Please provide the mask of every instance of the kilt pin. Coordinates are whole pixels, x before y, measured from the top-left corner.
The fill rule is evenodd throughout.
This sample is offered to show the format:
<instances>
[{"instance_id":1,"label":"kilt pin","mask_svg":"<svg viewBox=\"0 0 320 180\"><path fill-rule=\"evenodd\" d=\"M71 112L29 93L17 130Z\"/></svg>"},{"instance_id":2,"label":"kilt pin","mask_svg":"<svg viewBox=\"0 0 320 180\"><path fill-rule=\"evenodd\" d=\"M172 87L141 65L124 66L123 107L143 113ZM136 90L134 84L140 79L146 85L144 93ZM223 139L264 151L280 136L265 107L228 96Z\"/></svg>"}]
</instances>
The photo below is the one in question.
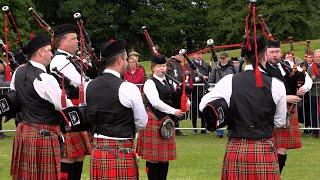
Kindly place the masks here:
<instances>
[{"instance_id":1,"label":"kilt pin","mask_svg":"<svg viewBox=\"0 0 320 180\"><path fill-rule=\"evenodd\" d=\"M279 148L294 149L301 148L302 146L301 141L301 137L299 129L299 124L298 120L297 115L295 112L292 116L289 126L290 127L284 128L276 128L274 132L275 143L275 147L278 149Z\"/></svg>"},{"instance_id":2,"label":"kilt pin","mask_svg":"<svg viewBox=\"0 0 320 180\"><path fill-rule=\"evenodd\" d=\"M167 116L165 117L160 120L158 120L154 114L149 110L147 111L148 115L148 122L146 128L141 130L139 133L138 137L137 146L137 154L143 159L150 161L168 161L177 159L176 150L175 135L173 135L173 137L169 139L163 139L160 134L160 130L161 124L169 117Z\"/></svg>"},{"instance_id":3,"label":"kilt pin","mask_svg":"<svg viewBox=\"0 0 320 180\"><path fill-rule=\"evenodd\" d=\"M94 146L91 153L90 168L90 174L91 180L134 180L138 179L139 175L138 162L134 148L134 140L115 140L99 138L94 138Z\"/></svg>"},{"instance_id":4,"label":"kilt pin","mask_svg":"<svg viewBox=\"0 0 320 180\"><path fill-rule=\"evenodd\" d=\"M224 158L221 180L253 180L257 179L274 180L280 180L279 167L275 150L273 139L262 139L256 140L252 139L230 138L227 144L226 151Z\"/></svg>"},{"instance_id":5,"label":"kilt pin","mask_svg":"<svg viewBox=\"0 0 320 180\"><path fill-rule=\"evenodd\" d=\"M13 143L13 149L11 167L11 171L12 179L25 180L23 179L42 180L57 180L61 179L60 166L60 156L61 154L59 141L58 134L62 134L59 126L52 126L40 124L30 124L20 123L17 128ZM39 132L45 130L47 134L42 134Z\"/></svg>"}]
</instances>

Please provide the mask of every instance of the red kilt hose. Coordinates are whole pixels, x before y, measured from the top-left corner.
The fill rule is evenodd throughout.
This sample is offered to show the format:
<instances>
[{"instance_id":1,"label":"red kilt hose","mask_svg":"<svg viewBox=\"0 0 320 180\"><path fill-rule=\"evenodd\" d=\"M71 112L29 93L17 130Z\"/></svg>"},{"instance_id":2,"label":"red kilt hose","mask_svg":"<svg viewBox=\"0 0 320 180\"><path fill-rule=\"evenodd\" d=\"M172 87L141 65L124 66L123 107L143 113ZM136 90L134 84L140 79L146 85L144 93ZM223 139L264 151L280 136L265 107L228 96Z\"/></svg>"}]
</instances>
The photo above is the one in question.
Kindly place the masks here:
<instances>
[{"instance_id":1,"label":"red kilt hose","mask_svg":"<svg viewBox=\"0 0 320 180\"><path fill-rule=\"evenodd\" d=\"M59 140L57 134L61 134L59 126L54 126L35 124L30 124L20 123L16 129L16 133L14 138L12 155L11 170L11 174L13 179L24 180L56 180L61 179L60 168L60 156L61 154ZM44 136L40 134L39 130L46 130L48 134Z\"/></svg>"},{"instance_id":2,"label":"red kilt hose","mask_svg":"<svg viewBox=\"0 0 320 180\"><path fill-rule=\"evenodd\" d=\"M114 140L98 138L94 138L94 147L91 153L90 168L90 179L93 180L137 180L139 176L138 162L137 159L136 154L134 150L134 140Z\"/></svg>"},{"instance_id":3,"label":"red kilt hose","mask_svg":"<svg viewBox=\"0 0 320 180\"><path fill-rule=\"evenodd\" d=\"M276 128L274 132L275 143L275 147L278 149L278 148L295 149L302 147L301 142L301 138L299 129L299 125L297 115L295 112L292 116L289 127L287 128Z\"/></svg>"},{"instance_id":4,"label":"red kilt hose","mask_svg":"<svg viewBox=\"0 0 320 180\"><path fill-rule=\"evenodd\" d=\"M223 180L245 180L276 180L280 179L280 175L278 162L276 152L273 144L273 140L271 139L256 140L250 139L230 138L227 144L226 153L225 153L223 166L221 178Z\"/></svg>"},{"instance_id":5,"label":"red kilt hose","mask_svg":"<svg viewBox=\"0 0 320 180\"><path fill-rule=\"evenodd\" d=\"M173 135L173 137L169 139L163 139L160 134L160 130L161 124L165 121L167 117L163 118L162 120L158 120L154 114L152 112L148 111L148 122L146 128L139 131L139 133L137 145L137 154L143 159L145 159L149 161L165 161L174 160L177 158L176 155L176 148L175 135Z\"/></svg>"},{"instance_id":6,"label":"red kilt hose","mask_svg":"<svg viewBox=\"0 0 320 180\"><path fill-rule=\"evenodd\" d=\"M69 132L65 134L65 144L63 153L63 157L68 158L75 158L82 157L86 155L90 155L91 151L91 138L92 138L87 131L82 131L80 132Z\"/></svg>"}]
</instances>

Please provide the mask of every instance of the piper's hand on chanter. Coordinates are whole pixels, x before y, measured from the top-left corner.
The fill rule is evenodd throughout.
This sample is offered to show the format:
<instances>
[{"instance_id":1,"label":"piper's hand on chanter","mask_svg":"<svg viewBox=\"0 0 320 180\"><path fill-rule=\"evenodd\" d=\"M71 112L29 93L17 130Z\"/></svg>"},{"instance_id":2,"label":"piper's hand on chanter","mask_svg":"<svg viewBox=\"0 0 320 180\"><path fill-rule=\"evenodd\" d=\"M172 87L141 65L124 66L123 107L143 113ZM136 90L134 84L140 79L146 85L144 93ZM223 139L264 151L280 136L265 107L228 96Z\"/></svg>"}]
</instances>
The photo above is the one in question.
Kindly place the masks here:
<instances>
[{"instance_id":1,"label":"piper's hand on chanter","mask_svg":"<svg viewBox=\"0 0 320 180\"><path fill-rule=\"evenodd\" d=\"M306 92L304 88L300 87L297 92L296 95L300 96L304 96Z\"/></svg>"},{"instance_id":2,"label":"piper's hand on chanter","mask_svg":"<svg viewBox=\"0 0 320 180\"><path fill-rule=\"evenodd\" d=\"M181 117L186 113L184 112L180 109L176 109L174 115L178 117Z\"/></svg>"},{"instance_id":3,"label":"piper's hand on chanter","mask_svg":"<svg viewBox=\"0 0 320 180\"><path fill-rule=\"evenodd\" d=\"M299 96L295 95L287 95L286 98L287 103L290 103L295 104L301 101L302 100Z\"/></svg>"},{"instance_id":4,"label":"piper's hand on chanter","mask_svg":"<svg viewBox=\"0 0 320 180\"><path fill-rule=\"evenodd\" d=\"M313 74L311 78L313 79L311 80L313 80L317 79L316 78L315 74L314 76Z\"/></svg>"}]
</instances>

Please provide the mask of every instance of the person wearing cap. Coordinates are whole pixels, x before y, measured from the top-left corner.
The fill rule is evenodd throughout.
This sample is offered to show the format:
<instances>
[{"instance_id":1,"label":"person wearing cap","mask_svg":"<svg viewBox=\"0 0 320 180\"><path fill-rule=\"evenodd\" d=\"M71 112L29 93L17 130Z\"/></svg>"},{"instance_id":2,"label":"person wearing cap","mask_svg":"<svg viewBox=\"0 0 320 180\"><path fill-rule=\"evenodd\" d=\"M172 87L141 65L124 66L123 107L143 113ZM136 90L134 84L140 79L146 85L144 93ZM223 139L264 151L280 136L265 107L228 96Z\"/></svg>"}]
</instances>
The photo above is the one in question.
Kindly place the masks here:
<instances>
[{"instance_id":1,"label":"person wearing cap","mask_svg":"<svg viewBox=\"0 0 320 180\"><path fill-rule=\"evenodd\" d=\"M174 128L174 122L169 117L169 115L173 115L181 117L185 114L179 109L174 108L172 104L172 88L168 82L164 74L167 70L166 64L166 60L164 56L157 56L155 55L152 57L151 68L153 72L152 77L145 82L143 90L145 95L146 107L147 105L148 120L147 127L141 131L139 133L137 145L137 153L141 158L146 160L146 170L149 180L159 179L164 180L167 176L169 165L169 160L176 160L176 148ZM166 127L171 127L165 132ZM161 133L166 132L168 133Z\"/></svg>"},{"instance_id":2,"label":"person wearing cap","mask_svg":"<svg viewBox=\"0 0 320 180\"><path fill-rule=\"evenodd\" d=\"M197 121L199 116L201 120L201 128L204 128L204 120L202 114L203 113L198 111L198 105L201 99L205 93L204 90L203 86L199 86L195 86L192 90L191 100L192 104L191 113L192 124L193 128L197 128ZM192 61L199 70L199 72L203 74L205 80L208 80L209 75L212 70L210 65L203 60L203 56L201 51L197 51L194 55L194 59ZM192 75L192 79L195 84L198 83L203 83L201 79L197 73L193 71ZM201 134L205 134L208 132L205 130L201 130ZM193 131L194 136L197 132L197 130L193 130Z\"/></svg>"},{"instance_id":3,"label":"person wearing cap","mask_svg":"<svg viewBox=\"0 0 320 180\"><path fill-rule=\"evenodd\" d=\"M87 112L93 127L92 131L94 135L93 146L94 147L91 153L90 168L90 179L138 179L138 163L135 152L134 143L135 133L146 126L147 122L147 116L139 89L136 85L125 81L121 78L127 66L126 42L123 40L117 40L104 43L101 47L101 59L104 69L103 74L90 82L87 87L86 92Z\"/></svg>"},{"instance_id":4,"label":"person wearing cap","mask_svg":"<svg viewBox=\"0 0 320 180\"><path fill-rule=\"evenodd\" d=\"M64 84L66 95L71 100L74 105L79 105L79 89L80 85L86 86L87 82L84 80L88 79L84 74L81 79L81 70L75 66L74 61L71 61L67 58L72 57L76 54L78 48L77 29L75 25L69 24L58 25L54 30L54 44L56 51L52 60L50 64L50 70L55 76L58 81L60 81L61 87L63 87L62 84ZM82 131L80 132L67 132L65 135L65 146L61 163L61 168L63 173L68 174L69 179L80 180L82 171L83 164L83 160L86 155L90 155L91 147L90 139L87 131ZM65 79L69 79L71 82L63 81L62 79L58 74L57 76L55 69L64 75Z\"/></svg>"},{"instance_id":5,"label":"person wearing cap","mask_svg":"<svg viewBox=\"0 0 320 180\"><path fill-rule=\"evenodd\" d=\"M293 64L289 63L288 62L286 66L280 63L281 59L280 41L276 40L268 40L267 43L267 55L266 53L267 61L266 70L274 77L278 78L280 80L285 84L286 90L286 100L288 104L288 109L287 126L282 128L275 129L274 134L275 142L275 146L277 150L280 172L281 173L285 164L287 157L287 149L295 149L301 147L301 140L297 115L294 109L294 105L301 101L301 98L298 96L302 96L311 89L312 81L308 74L302 71L301 67L297 67L297 71L293 75L287 66L292 67L293 69ZM304 79L304 85L300 87L296 87L297 81L300 77Z\"/></svg>"},{"instance_id":6,"label":"person wearing cap","mask_svg":"<svg viewBox=\"0 0 320 180\"><path fill-rule=\"evenodd\" d=\"M131 51L129 54L128 61L129 65L124 73L124 79L128 81L129 82L136 84L143 84L145 81L146 74L145 73L145 68L144 70L143 66L139 65L138 61L139 59L139 53L135 52L136 51Z\"/></svg>"},{"instance_id":7,"label":"person wearing cap","mask_svg":"<svg viewBox=\"0 0 320 180\"><path fill-rule=\"evenodd\" d=\"M230 121L228 125L228 134L229 138L225 153L221 179L280 179L279 167L277 161L277 157L273 142L273 135L274 127L278 128L285 125L286 115L286 96L284 84L276 78L270 76L263 70L266 65L265 52L266 54L266 41L264 37L259 35L256 40L257 44L257 51L258 55L256 60L255 49L255 43L254 38L250 38L250 42L251 50L245 50L246 58L246 64L245 71L235 74L230 74L221 79L210 92L203 97L199 106L200 111L203 111L207 104L216 99L223 98L230 109Z\"/></svg>"},{"instance_id":8,"label":"person wearing cap","mask_svg":"<svg viewBox=\"0 0 320 180\"><path fill-rule=\"evenodd\" d=\"M231 61L228 60L229 56L227 52L222 52L219 59L220 59L219 64L218 63L217 67L213 68L210 74L208 82L211 83L216 83L224 77L229 74L236 74L238 71ZM216 132L217 137L222 138L223 138L224 132L222 129L217 129Z\"/></svg>"},{"instance_id":9,"label":"person wearing cap","mask_svg":"<svg viewBox=\"0 0 320 180\"><path fill-rule=\"evenodd\" d=\"M29 62L21 66L14 72L10 86L11 90L16 91L21 107L22 122L18 125L14 139L13 145L11 169L11 174L13 179L50 179L57 180L62 178L60 167L60 146L61 138L60 123L60 115L58 111L62 110L61 101L61 90L57 81L52 75L48 74L46 68L49 64L52 58L51 45L51 41L49 37L45 35L39 35L29 42L26 47L26 53L29 58ZM71 100L67 99L67 106L72 106Z\"/></svg>"}]
</instances>

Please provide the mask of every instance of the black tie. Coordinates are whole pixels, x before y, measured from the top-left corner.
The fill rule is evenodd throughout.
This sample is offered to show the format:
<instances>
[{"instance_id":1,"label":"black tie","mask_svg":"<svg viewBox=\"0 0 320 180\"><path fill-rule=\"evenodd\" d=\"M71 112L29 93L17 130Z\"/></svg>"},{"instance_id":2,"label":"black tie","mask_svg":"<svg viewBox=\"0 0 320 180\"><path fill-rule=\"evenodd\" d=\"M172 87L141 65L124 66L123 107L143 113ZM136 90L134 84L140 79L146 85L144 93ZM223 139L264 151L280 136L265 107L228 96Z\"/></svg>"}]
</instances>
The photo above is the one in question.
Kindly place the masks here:
<instances>
[{"instance_id":1,"label":"black tie","mask_svg":"<svg viewBox=\"0 0 320 180\"><path fill-rule=\"evenodd\" d=\"M278 65L273 66L275 67L275 69L276 73L282 76L281 70L280 69Z\"/></svg>"},{"instance_id":2,"label":"black tie","mask_svg":"<svg viewBox=\"0 0 320 180\"><path fill-rule=\"evenodd\" d=\"M163 82L165 87L169 90L170 90L170 87L166 79L164 79Z\"/></svg>"}]
</instances>

